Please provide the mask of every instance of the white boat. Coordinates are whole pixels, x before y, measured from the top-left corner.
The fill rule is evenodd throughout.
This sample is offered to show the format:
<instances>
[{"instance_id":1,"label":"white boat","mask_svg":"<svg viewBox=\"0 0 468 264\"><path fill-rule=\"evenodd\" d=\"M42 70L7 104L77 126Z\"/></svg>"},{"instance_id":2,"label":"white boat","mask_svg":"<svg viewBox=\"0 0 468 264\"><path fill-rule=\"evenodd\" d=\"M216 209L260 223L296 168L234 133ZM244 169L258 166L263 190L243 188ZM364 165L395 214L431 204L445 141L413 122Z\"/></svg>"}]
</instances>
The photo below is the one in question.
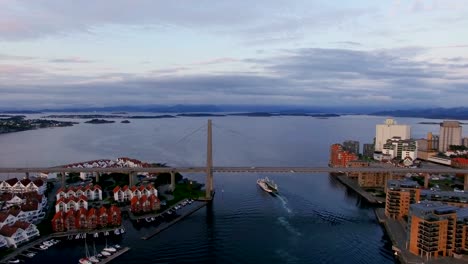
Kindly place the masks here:
<instances>
[{"instance_id":1,"label":"white boat","mask_svg":"<svg viewBox=\"0 0 468 264\"><path fill-rule=\"evenodd\" d=\"M80 238L80 234L77 234L75 237L75 239L79 239Z\"/></svg>"},{"instance_id":2,"label":"white boat","mask_svg":"<svg viewBox=\"0 0 468 264\"><path fill-rule=\"evenodd\" d=\"M145 218L145 221L149 223L150 221L151 223L151 219L152 218L149 217Z\"/></svg>"},{"instance_id":3,"label":"white boat","mask_svg":"<svg viewBox=\"0 0 468 264\"><path fill-rule=\"evenodd\" d=\"M102 258L102 255L100 254L97 254L95 244L95 242L93 242L93 256L91 256L90 255L89 260L94 263L98 263L99 261L99 255L101 255Z\"/></svg>"},{"instance_id":4,"label":"white boat","mask_svg":"<svg viewBox=\"0 0 468 264\"><path fill-rule=\"evenodd\" d=\"M106 241L106 245L104 249L102 250L105 251L113 253L117 251L116 249L112 247L107 245L107 238Z\"/></svg>"},{"instance_id":5,"label":"white boat","mask_svg":"<svg viewBox=\"0 0 468 264\"><path fill-rule=\"evenodd\" d=\"M116 244L112 246L115 247L113 248L119 249L122 247L118 244Z\"/></svg>"},{"instance_id":6,"label":"white boat","mask_svg":"<svg viewBox=\"0 0 468 264\"><path fill-rule=\"evenodd\" d=\"M265 177L265 178L257 180L257 184L265 191L271 193L277 193L278 191L278 187L276 183L275 183L267 177Z\"/></svg>"},{"instance_id":7,"label":"white boat","mask_svg":"<svg viewBox=\"0 0 468 264\"><path fill-rule=\"evenodd\" d=\"M109 256L112 254L109 252L104 250L100 252L102 253L101 254L104 256Z\"/></svg>"},{"instance_id":8,"label":"white boat","mask_svg":"<svg viewBox=\"0 0 468 264\"><path fill-rule=\"evenodd\" d=\"M114 230L114 234L119 235L120 233L119 229L115 229L117 230Z\"/></svg>"},{"instance_id":9,"label":"white boat","mask_svg":"<svg viewBox=\"0 0 468 264\"><path fill-rule=\"evenodd\" d=\"M12 259L7 262L9 263L20 263L20 260L18 259Z\"/></svg>"},{"instance_id":10,"label":"white boat","mask_svg":"<svg viewBox=\"0 0 468 264\"><path fill-rule=\"evenodd\" d=\"M37 253L31 252L26 252L25 255L26 256L30 258L34 257L36 254Z\"/></svg>"},{"instance_id":11,"label":"white boat","mask_svg":"<svg viewBox=\"0 0 468 264\"><path fill-rule=\"evenodd\" d=\"M120 231L121 234L125 233L125 229L123 228L121 228Z\"/></svg>"},{"instance_id":12,"label":"white boat","mask_svg":"<svg viewBox=\"0 0 468 264\"><path fill-rule=\"evenodd\" d=\"M79 263L82 264L92 264L92 262L86 258L81 258L80 260L79 258Z\"/></svg>"},{"instance_id":13,"label":"white boat","mask_svg":"<svg viewBox=\"0 0 468 264\"><path fill-rule=\"evenodd\" d=\"M270 190L266 184L260 179L259 180L258 178L257 183L260 187L262 189L266 192L270 193L273 191L271 190Z\"/></svg>"},{"instance_id":14,"label":"white boat","mask_svg":"<svg viewBox=\"0 0 468 264\"><path fill-rule=\"evenodd\" d=\"M153 217L151 217L151 221L155 221L155 218Z\"/></svg>"},{"instance_id":15,"label":"white boat","mask_svg":"<svg viewBox=\"0 0 468 264\"><path fill-rule=\"evenodd\" d=\"M44 245L39 245L39 249L44 250L48 249L48 247Z\"/></svg>"},{"instance_id":16,"label":"white boat","mask_svg":"<svg viewBox=\"0 0 468 264\"><path fill-rule=\"evenodd\" d=\"M104 251L111 252L112 253L117 251L114 247L108 246L107 246L102 250Z\"/></svg>"},{"instance_id":17,"label":"white boat","mask_svg":"<svg viewBox=\"0 0 468 264\"><path fill-rule=\"evenodd\" d=\"M99 235L99 233L97 231L95 234L94 232L94 236L96 239Z\"/></svg>"},{"instance_id":18,"label":"white boat","mask_svg":"<svg viewBox=\"0 0 468 264\"><path fill-rule=\"evenodd\" d=\"M88 260L93 263L99 263L100 260L95 256L90 256Z\"/></svg>"}]
</instances>

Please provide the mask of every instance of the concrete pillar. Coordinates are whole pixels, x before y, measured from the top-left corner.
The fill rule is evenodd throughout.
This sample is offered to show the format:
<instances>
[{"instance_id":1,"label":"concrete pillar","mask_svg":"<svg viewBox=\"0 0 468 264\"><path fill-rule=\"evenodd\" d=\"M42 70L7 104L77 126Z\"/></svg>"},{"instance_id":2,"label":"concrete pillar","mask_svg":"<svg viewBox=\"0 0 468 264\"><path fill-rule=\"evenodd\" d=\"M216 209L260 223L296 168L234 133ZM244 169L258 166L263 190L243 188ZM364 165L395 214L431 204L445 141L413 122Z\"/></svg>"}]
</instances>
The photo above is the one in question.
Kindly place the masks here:
<instances>
[{"instance_id":1,"label":"concrete pillar","mask_svg":"<svg viewBox=\"0 0 468 264\"><path fill-rule=\"evenodd\" d=\"M29 179L29 172L27 172L25 173L26 179Z\"/></svg>"},{"instance_id":2,"label":"concrete pillar","mask_svg":"<svg viewBox=\"0 0 468 264\"><path fill-rule=\"evenodd\" d=\"M60 173L61 177L62 187L64 187L66 183L66 174L67 173L64 172Z\"/></svg>"},{"instance_id":3,"label":"concrete pillar","mask_svg":"<svg viewBox=\"0 0 468 264\"><path fill-rule=\"evenodd\" d=\"M132 186L136 184L136 179L137 173L133 171L129 173L129 186Z\"/></svg>"},{"instance_id":4,"label":"concrete pillar","mask_svg":"<svg viewBox=\"0 0 468 264\"><path fill-rule=\"evenodd\" d=\"M171 191L174 191L175 189L175 172L173 171L170 172L171 176L171 180L170 187Z\"/></svg>"},{"instance_id":5,"label":"concrete pillar","mask_svg":"<svg viewBox=\"0 0 468 264\"><path fill-rule=\"evenodd\" d=\"M468 190L468 174L465 174L464 177L464 191L467 192Z\"/></svg>"},{"instance_id":6,"label":"concrete pillar","mask_svg":"<svg viewBox=\"0 0 468 264\"><path fill-rule=\"evenodd\" d=\"M100 173L98 172L96 172L96 183L99 183L100 177Z\"/></svg>"},{"instance_id":7,"label":"concrete pillar","mask_svg":"<svg viewBox=\"0 0 468 264\"><path fill-rule=\"evenodd\" d=\"M429 173L425 173L424 176L424 188L427 189L429 188L429 177L430 177Z\"/></svg>"}]
</instances>

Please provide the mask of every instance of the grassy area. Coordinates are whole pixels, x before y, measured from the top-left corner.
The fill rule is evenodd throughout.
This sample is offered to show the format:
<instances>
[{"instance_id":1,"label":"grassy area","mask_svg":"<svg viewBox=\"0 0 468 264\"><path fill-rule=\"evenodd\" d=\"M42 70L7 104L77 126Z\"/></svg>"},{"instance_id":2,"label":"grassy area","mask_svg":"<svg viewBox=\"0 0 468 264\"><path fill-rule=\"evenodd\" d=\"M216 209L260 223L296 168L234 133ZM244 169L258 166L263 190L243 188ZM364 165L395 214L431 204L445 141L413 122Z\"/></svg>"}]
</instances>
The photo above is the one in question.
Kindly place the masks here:
<instances>
[{"instance_id":1,"label":"grassy area","mask_svg":"<svg viewBox=\"0 0 468 264\"><path fill-rule=\"evenodd\" d=\"M189 181L188 183L180 183L176 184L175 192L171 193L174 197L174 199L169 201L167 201L167 205L164 207L169 207L181 201L182 200L189 198L195 199L197 198L205 195L205 193L201 188L202 185L193 181L191 185ZM161 195L164 196L164 194Z\"/></svg>"}]
</instances>

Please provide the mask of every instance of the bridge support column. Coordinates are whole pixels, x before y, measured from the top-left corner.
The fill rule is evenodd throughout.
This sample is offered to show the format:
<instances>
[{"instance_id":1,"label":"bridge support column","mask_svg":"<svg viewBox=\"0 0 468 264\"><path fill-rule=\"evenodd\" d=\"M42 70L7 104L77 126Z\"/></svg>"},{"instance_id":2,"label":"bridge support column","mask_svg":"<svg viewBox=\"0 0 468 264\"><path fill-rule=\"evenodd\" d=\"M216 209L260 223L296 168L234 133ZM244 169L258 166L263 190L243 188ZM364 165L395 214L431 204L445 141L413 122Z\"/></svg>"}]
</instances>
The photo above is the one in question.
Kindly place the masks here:
<instances>
[{"instance_id":1,"label":"bridge support column","mask_svg":"<svg viewBox=\"0 0 468 264\"><path fill-rule=\"evenodd\" d=\"M464 177L464 191L467 192L468 190L468 174L465 174Z\"/></svg>"},{"instance_id":2,"label":"bridge support column","mask_svg":"<svg viewBox=\"0 0 468 264\"><path fill-rule=\"evenodd\" d=\"M429 175L430 177L429 173L425 173L424 176L424 188L427 189L429 188Z\"/></svg>"},{"instance_id":3,"label":"bridge support column","mask_svg":"<svg viewBox=\"0 0 468 264\"><path fill-rule=\"evenodd\" d=\"M175 189L175 172L173 171L170 172L171 176L171 180L170 187L171 191L174 191Z\"/></svg>"},{"instance_id":4,"label":"bridge support column","mask_svg":"<svg viewBox=\"0 0 468 264\"><path fill-rule=\"evenodd\" d=\"M205 186L206 190L205 197L208 201L212 199L213 185L213 173L212 146L212 124L211 120L208 120L207 139L207 162L206 173L207 173Z\"/></svg>"},{"instance_id":5,"label":"bridge support column","mask_svg":"<svg viewBox=\"0 0 468 264\"><path fill-rule=\"evenodd\" d=\"M96 184L99 183L100 177L100 173L98 172L96 172Z\"/></svg>"},{"instance_id":6,"label":"bridge support column","mask_svg":"<svg viewBox=\"0 0 468 264\"><path fill-rule=\"evenodd\" d=\"M65 187L66 181L66 173L62 172L61 174L60 172L61 179L62 187Z\"/></svg>"},{"instance_id":7,"label":"bridge support column","mask_svg":"<svg viewBox=\"0 0 468 264\"><path fill-rule=\"evenodd\" d=\"M29 179L30 174L28 173L30 172L26 172L25 175L26 179Z\"/></svg>"},{"instance_id":8,"label":"bridge support column","mask_svg":"<svg viewBox=\"0 0 468 264\"><path fill-rule=\"evenodd\" d=\"M132 186L136 184L136 176L137 176L136 172L132 171L130 172L129 173L129 186Z\"/></svg>"}]
</instances>

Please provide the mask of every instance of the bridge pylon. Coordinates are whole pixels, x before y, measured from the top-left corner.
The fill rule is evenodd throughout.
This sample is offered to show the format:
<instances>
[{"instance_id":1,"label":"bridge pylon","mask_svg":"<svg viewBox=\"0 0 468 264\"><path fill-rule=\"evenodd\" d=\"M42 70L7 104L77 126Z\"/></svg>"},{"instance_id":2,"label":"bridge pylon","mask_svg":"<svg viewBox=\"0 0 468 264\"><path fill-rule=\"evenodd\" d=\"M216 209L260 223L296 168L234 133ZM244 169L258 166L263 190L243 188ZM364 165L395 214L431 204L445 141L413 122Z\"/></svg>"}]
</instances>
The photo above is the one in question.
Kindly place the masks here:
<instances>
[{"instance_id":1,"label":"bridge pylon","mask_svg":"<svg viewBox=\"0 0 468 264\"><path fill-rule=\"evenodd\" d=\"M213 189L213 163L212 142L212 124L211 119L208 120L207 135L207 153L206 174L206 179L205 188L206 190L205 197L208 201L212 199Z\"/></svg>"}]
</instances>

